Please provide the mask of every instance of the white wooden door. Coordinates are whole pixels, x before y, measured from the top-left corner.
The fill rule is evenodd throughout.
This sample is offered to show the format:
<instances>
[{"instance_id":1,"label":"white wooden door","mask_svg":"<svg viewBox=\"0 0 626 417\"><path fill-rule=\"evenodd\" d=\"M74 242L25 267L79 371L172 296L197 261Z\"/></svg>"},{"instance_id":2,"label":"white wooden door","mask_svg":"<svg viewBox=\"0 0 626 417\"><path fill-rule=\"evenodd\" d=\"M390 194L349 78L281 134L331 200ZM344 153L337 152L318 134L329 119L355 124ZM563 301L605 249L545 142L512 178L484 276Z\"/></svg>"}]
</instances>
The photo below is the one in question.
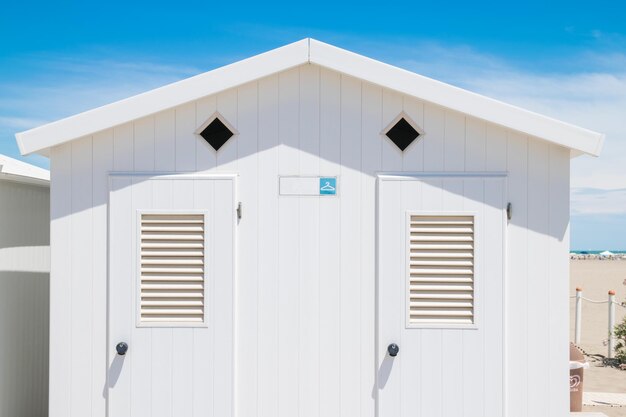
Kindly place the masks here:
<instances>
[{"instance_id":1,"label":"white wooden door","mask_svg":"<svg viewBox=\"0 0 626 417\"><path fill-rule=\"evenodd\" d=\"M235 196L234 177L202 177L179 175L153 177L112 175L110 179L109 222L109 326L108 348L109 362L107 388L109 417L136 417L233 416L233 319ZM122 341L129 347L125 355L117 354L116 345Z\"/></svg>"},{"instance_id":2,"label":"white wooden door","mask_svg":"<svg viewBox=\"0 0 626 417\"><path fill-rule=\"evenodd\" d=\"M425 176L419 177L380 176L379 181L378 208L378 269L377 408L379 417L429 417L484 416L495 417L503 415L504 304L505 184L504 176ZM399 350L395 358L389 353L391 344L396 344Z\"/></svg>"}]
</instances>

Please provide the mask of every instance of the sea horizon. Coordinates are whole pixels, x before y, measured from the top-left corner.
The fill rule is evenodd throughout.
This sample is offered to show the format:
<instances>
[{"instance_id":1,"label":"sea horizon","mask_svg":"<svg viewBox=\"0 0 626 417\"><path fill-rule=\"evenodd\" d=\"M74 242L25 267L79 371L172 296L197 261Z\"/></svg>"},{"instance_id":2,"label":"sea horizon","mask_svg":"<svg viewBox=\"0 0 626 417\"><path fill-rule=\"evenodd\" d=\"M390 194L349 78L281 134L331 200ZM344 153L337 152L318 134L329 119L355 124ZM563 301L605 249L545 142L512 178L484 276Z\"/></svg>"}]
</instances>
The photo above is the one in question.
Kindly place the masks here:
<instances>
[{"instance_id":1,"label":"sea horizon","mask_svg":"<svg viewBox=\"0 0 626 417\"><path fill-rule=\"evenodd\" d=\"M610 252L617 254L626 254L626 250L614 250L610 249L596 250L572 250L574 249L570 250L570 253L581 254L599 254L607 250Z\"/></svg>"}]
</instances>

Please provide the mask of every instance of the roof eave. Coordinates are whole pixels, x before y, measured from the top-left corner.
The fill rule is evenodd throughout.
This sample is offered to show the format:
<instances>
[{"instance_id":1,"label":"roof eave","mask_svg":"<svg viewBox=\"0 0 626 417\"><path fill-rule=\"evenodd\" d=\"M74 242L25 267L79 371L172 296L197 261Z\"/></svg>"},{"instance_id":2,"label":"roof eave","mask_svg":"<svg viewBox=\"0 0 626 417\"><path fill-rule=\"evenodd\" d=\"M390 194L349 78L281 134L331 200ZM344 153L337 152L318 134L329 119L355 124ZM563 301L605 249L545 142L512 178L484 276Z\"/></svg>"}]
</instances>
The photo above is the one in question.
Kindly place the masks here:
<instances>
[{"instance_id":1,"label":"roof eave","mask_svg":"<svg viewBox=\"0 0 626 417\"><path fill-rule=\"evenodd\" d=\"M549 141L592 156L599 156L604 139L604 135L471 92L364 56L311 39L310 44L310 62L402 93L456 111L461 112L498 125Z\"/></svg>"},{"instance_id":2,"label":"roof eave","mask_svg":"<svg viewBox=\"0 0 626 417\"><path fill-rule=\"evenodd\" d=\"M24 155L40 152L56 145L119 125L193 101L201 97L210 95L307 63L309 50L309 39L305 39L226 66L115 102L68 117L15 135L20 152Z\"/></svg>"}]
</instances>

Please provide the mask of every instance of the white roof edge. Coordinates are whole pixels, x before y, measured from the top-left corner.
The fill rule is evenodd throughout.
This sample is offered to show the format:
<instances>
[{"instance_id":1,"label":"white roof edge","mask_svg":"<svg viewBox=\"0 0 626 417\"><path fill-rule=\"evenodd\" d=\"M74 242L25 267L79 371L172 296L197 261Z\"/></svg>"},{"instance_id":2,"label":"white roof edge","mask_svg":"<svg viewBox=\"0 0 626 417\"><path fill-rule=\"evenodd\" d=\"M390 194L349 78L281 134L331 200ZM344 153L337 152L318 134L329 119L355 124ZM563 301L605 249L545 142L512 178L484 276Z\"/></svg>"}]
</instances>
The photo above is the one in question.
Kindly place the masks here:
<instances>
[{"instance_id":1,"label":"white roof edge","mask_svg":"<svg viewBox=\"0 0 626 417\"><path fill-rule=\"evenodd\" d=\"M44 184L49 183L50 179L50 174L48 170L0 154L0 179L8 179L14 181L29 183Z\"/></svg>"},{"instance_id":2,"label":"white roof edge","mask_svg":"<svg viewBox=\"0 0 626 417\"><path fill-rule=\"evenodd\" d=\"M572 156L583 154L599 156L604 140L604 135L514 106L432 79L414 73L322 42L308 38L226 66L116 102L23 132L17 133L16 137L21 154L42 153L54 146L204 97L310 62L444 107L569 148L573 151Z\"/></svg>"},{"instance_id":3,"label":"white roof edge","mask_svg":"<svg viewBox=\"0 0 626 417\"><path fill-rule=\"evenodd\" d=\"M405 94L515 130L540 138L589 155L598 156L602 148L605 135L576 126L487 97L363 56L311 39L310 62L329 68Z\"/></svg>"},{"instance_id":4,"label":"white roof edge","mask_svg":"<svg viewBox=\"0 0 626 417\"><path fill-rule=\"evenodd\" d=\"M147 115L160 112L178 106L205 96L211 95L246 83L308 62L309 40L305 39L186 79L165 86L53 122L15 135L22 155L38 152L69 141L138 119Z\"/></svg>"}]
</instances>

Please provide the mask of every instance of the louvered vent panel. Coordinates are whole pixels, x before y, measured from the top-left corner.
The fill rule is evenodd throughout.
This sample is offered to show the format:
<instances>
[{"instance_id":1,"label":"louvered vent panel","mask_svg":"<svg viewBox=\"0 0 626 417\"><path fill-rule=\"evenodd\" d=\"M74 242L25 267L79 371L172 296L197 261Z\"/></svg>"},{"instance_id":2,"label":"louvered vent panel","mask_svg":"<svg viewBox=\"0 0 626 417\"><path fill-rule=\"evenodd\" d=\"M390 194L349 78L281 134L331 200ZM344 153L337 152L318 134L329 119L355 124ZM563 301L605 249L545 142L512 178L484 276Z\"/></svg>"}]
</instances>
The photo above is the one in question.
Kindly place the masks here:
<instances>
[{"instance_id":1,"label":"louvered vent panel","mask_svg":"<svg viewBox=\"0 0 626 417\"><path fill-rule=\"evenodd\" d=\"M474 318L474 216L456 216L446 215L436 216L410 215L409 296L409 323L417 325L422 324L473 324Z\"/></svg>"},{"instance_id":2,"label":"louvered vent panel","mask_svg":"<svg viewBox=\"0 0 626 417\"><path fill-rule=\"evenodd\" d=\"M147 214L141 215L141 297L140 308L141 322L147 323L170 322L181 322L202 323L204 319L204 283L205 261L204 257L205 235L204 214Z\"/></svg>"}]
</instances>

